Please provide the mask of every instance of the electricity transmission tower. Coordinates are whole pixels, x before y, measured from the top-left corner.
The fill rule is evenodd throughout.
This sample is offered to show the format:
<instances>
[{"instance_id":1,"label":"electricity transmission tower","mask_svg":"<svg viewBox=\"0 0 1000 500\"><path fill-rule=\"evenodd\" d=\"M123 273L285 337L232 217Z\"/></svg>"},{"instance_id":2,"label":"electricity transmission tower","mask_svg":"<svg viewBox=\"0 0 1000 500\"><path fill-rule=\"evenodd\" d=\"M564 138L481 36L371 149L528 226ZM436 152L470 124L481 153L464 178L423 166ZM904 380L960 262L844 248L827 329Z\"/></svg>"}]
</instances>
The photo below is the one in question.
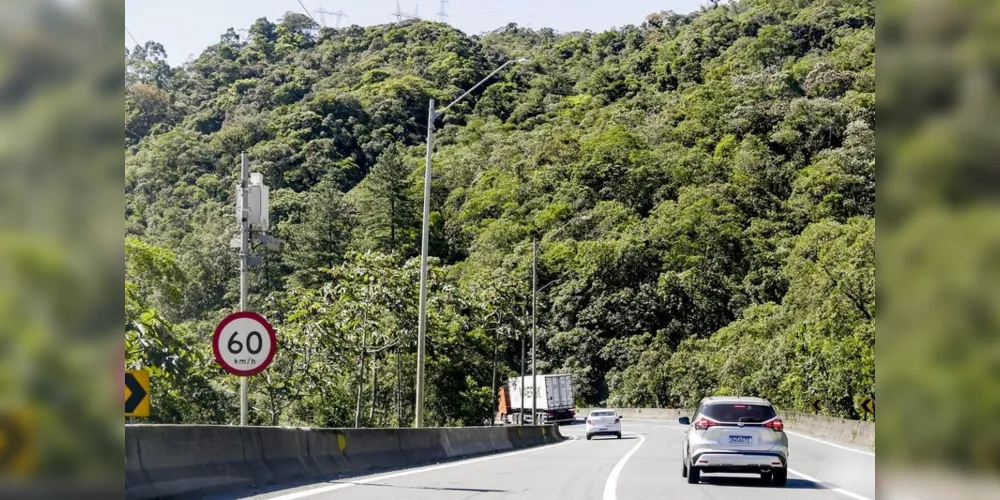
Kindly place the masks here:
<instances>
[{"instance_id":1,"label":"electricity transmission tower","mask_svg":"<svg viewBox=\"0 0 1000 500\"><path fill-rule=\"evenodd\" d=\"M337 18L335 26L337 28L341 27L341 22L343 18L349 17L342 9L335 12L333 12L326 10L321 6L316 12L320 14L322 24L325 28L327 26L326 19L326 15L330 15Z\"/></svg>"},{"instance_id":2,"label":"electricity transmission tower","mask_svg":"<svg viewBox=\"0 0 1000 500\"><path fill-rule=\"evenodd\" d=\"M446 11L447 6L450 2L447 0L440 0L439 12L437 12L438 20L441 22L446 22L446 18L448 17L447 10Z\"/></svg>"},{"instance_id":3,"label":"electricity transmission tower","mask_svg":"<svg viewBox=\"0 0 1000 500\"><path fill-rule=\"evenodd\" d=\"M404 20L419 19L419 4L415 7L415 11L413 15L403 13L400 6L399 1L397 0L396 3L396 12L390 15L391 17L395 17L397 22L401 22Z\"/></svg>"}]
</instances>

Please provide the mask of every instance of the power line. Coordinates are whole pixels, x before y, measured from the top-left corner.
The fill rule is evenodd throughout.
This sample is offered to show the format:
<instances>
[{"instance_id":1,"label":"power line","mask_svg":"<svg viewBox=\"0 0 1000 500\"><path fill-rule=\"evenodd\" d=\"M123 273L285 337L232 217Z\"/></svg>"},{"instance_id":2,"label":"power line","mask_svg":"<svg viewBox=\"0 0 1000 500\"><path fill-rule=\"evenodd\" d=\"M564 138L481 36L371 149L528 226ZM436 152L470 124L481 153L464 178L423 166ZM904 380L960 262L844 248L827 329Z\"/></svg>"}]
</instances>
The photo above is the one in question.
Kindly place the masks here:
<instances>
[{"instance_id":1,"label":"power line","mask_svg":"<svg viewBox=\"0 0 1000 500\"><path fill-rule=\"evenodd\" d=\"M310 19L312 19L315 24L317 22L316 21L314 17L310 12L307 7L303 4L302 0L297 0L300 6L303 8Z\"/></svg>"},{"instance_id":2,"label":"power line","mask_svg":"<svg viewBox=\"0 0 1000 500\"><path fill-rule=\"evenodd\" d=\"M128 35L137 46L142 45L131 32L126 25L125 30Z\"/></svg>"}]
</instances>

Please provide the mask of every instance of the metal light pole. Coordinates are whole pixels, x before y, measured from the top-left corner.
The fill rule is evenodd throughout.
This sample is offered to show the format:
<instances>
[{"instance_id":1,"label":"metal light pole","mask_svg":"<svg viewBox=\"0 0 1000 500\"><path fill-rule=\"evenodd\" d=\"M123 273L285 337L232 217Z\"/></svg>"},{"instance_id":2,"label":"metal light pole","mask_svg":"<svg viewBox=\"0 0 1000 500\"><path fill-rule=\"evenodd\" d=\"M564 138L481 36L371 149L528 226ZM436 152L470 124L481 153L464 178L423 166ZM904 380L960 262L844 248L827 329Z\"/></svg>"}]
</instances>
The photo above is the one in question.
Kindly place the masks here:
<instances>
[{"instance_id":1,"label":"metal light pole","mask_svg":"<svg viewBox=\"0 0 1000 500\"><path fill-rule=\"evenodd\" d=\"M498 397L496 373L497 369L498 345L499 328L497 327L493 343L494 344L492 369L491 388L491 409L492 413L490 426L494 426L496 421L496 416L498 412Z\"/></svg>"},{"instance_id":2,"label":"metal light pole","mask_svg":"<svg viewBox=\"0 0 1000 500\"><path fill-rule=\"evenodd\" d=\"M536 360L536 316L537 302L536 298L537 294L537 263L538 243L536 239L531 242L533 246L532 261L532 315L531 338L531 347L532 357L531 361L532 383L532 424L537 424L537 383Z\"/></svg>"},{"instance_id":3,"label":"metal light pole","mask_svg":"<svg viewBox=\"0 0 1000 500\"><path fill-rule=\"evenodd\" d=\"M539 248L539 241L533 238L532 243L532 295L531 358L532 386L533 390L532 401L532 423L536 425L537 403L536 347L537 292L542 291L537 289L537 260ZM568 222L541 240L543 241L557 234L574 222L578 220L587 220L591 218L589 214L572 219ZM555 280L546 284L541 290L558 282L560 280Z\"/></svg>"},{"instance_id":4,"label":"metal light pole","mask_svg":"<svg viewBox=\"0 0 1000 500\"><path fill-rule=\"evenodd\" d=\"M439 111L435 111L435 102L432 98L429 103L427 127L426 154L424 184L421 262L419 316L418 321L417 371L415 415L415 427L423 427L424 420L425 374L425 342L427 322L427 263L429 247L429 226L431 170L433 151L434 120L444 114L448 109L461 100L505 67L515 62L520 63L527 62L527 59L522 58L517 60L510 60L501 65L449 104Z\"/></svg>"},{"instance_id":5,"label":"metal light pole","mask_svg":"<svg viewBox=\"0 0 1000 500\"><path fill-rule=\"evenodd\" d=\"M521 339L521 351L520 362L521 360L520 379L521 388L520 393L520 415L519 424L523 426L524 425L525 403L525 361L526 357L525 348L525 337L523 333L520 335Z\"/></svg>"},{"instance_id":6,"label":"metal light pole","mask_svg":"<svg viewBox=\"0 0 1000 500\"><path fill-rule=\"evenodd\" d=\"M427 283L427 263L429 243L429 222L430 200L431 168L433 149L433 141L434 121L436 117L435 102L432 98L429 102L429 109L427 125L428 130L427 137L424 188L421 265L418 326L416 390L415 419L415 427L423 427L424 417L424 379L426 319Z\"/></svg>"},{"instance_id":7,"label":"metal light pole","mask_svg":"<svg viewBox=\"0 0 1000 500\"><path fill-rule=\"evenodd\" d=\"M244 151L241 155L241 175L240 186L242 199L241 208L239 261L240 259L240 311L247 311L248 289L249 230L249 163L247 155ZM240 425L245 427L248 423L248 377L240 377Z\"/></svg>"}]
</instances>

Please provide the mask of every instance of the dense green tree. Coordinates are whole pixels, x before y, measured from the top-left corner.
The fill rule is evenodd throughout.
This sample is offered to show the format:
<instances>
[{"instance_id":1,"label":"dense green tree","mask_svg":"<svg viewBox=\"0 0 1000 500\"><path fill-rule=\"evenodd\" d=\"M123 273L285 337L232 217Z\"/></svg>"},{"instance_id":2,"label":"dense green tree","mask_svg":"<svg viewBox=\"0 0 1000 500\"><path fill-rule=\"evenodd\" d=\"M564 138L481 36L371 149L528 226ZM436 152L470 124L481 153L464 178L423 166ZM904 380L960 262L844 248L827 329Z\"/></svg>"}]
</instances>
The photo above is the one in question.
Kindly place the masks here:
<instances>
[{"instance_id":1,"label":"dense green tree","mask_svg":"<svg viewBox=\"0 0 1000 500\"><path fill-rule=\"evenodd\" d=\"M309 286L315 286L326 281L324 269L332 269L341 262L351 240L351 232L354 225L355 216L354 207L344 199L344 195L339 191L337 182L329 177L316 185L307 195L301 221L289 223L283 229L282 234L287 235L289 246L284 253L286 262L292 266L293 279L296 283Z\"/></svg>"},{"instance_id":2,"label":"dense green tree","mask_svg":"<svg viewBox=\"0 0 1000 500\"><path fill-rule=\"evenodd\" d=\"M185 66L169 67L161 46L151 42L126 54L126 163L127 304L132 360L162 366L180 352L177 376L195 377L197 389L177 391L163 420L220 422L234 419L235 408L216 401L237 387L207 360L203 332L237 304L233 208L239 154L245 150L271 189L271 233L289 243L279 254L258 248L264 264L252 272L250 307L266 312L278 328L283 350L273 368L250 384L257 423L309 425L405 425L412 417L419 266L421 176L428 99L449 102L505 61L525 56L531 62L510 66L439 118L431 186L429 312L427 344L428 424L480 425L491 413L494 383L520 370L520 341L530 330L532 240L539 239L538 369L572 374L580 404L691 406L707 394L755 394L771 398L784 409L802 409L817 397L831 416L860 417L857 402L874 391L874 238L875 184L874 1L741 0L688 14L654 13L640 25L600 32L558 33L509 25L483 36L468 36L444 24L415 20L379 26L319 29L306 15L290 14L276 22L259 18L246 33L232 29ZM897 184L893 195L917 188Z\"/></svg>"},{"instance_id":3,"label":"dense green tree","mask_svg":"<svg viewBox=\"0 0 1000 500\"><path fill-rule=\"evenodd\" d=\"M409 178L414 168L408 162L397 145L392 145L381 154L361 187L358 203L362 219L355 236L358 241L370 248L379 249L390 253L413 254L417 238L418 207L413 194L413 184Z\"/></svg>"}]
</instances>

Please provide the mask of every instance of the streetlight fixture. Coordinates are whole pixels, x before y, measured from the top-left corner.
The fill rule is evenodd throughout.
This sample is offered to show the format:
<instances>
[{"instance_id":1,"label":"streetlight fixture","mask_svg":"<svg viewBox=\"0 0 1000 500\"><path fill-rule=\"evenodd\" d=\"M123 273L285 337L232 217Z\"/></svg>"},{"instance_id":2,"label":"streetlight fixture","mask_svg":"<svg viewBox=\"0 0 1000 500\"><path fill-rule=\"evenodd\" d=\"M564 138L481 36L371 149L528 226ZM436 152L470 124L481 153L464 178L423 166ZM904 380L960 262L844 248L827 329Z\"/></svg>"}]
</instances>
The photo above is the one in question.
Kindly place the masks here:
<instances>
[{"instance_id":1,"label":"streetlight fixture","mask_svg":"<svg viewBox=\"0 0 1000 500\"><path fill-rule=\"evenodd\" d=\"M531 340L531 365L533 394L532 397L532 423L536 424L537 400L537 383L536 360L536 328L537 306L537 294L546 288L558 282L560 280L555 280L547 284L540 289L537 289L537 262L539 247L540 243L544 242L548 239L556 235L574 222L589 220L592 216L589 214L572 219L560 227L555 231L544 237L539 241L533 238L532 245L532 317Z\"/></svg>"},{"instance_id":2,"label":"streetlight fixture","mask_svg":"<svg viewBox=\"0 0 1000 500\"><path fill-rule=\"evenodd\" d=\"M516 60L509 60L497 68L445 107L439 110L435 110L435 102L432 98L429 102L427 128L426 153L423 206L422 241L419 308L418 331L415 418L415 427L423 427L424 419L424 387L425 343L427 320L427 278L428 270L427 265L429 246L429 223L430 201L431 169L433 150L434 121L443 114L455 104L463 99L497 73L510 64L529 62L524 57Z\"/></svg>"}]
</instances>

